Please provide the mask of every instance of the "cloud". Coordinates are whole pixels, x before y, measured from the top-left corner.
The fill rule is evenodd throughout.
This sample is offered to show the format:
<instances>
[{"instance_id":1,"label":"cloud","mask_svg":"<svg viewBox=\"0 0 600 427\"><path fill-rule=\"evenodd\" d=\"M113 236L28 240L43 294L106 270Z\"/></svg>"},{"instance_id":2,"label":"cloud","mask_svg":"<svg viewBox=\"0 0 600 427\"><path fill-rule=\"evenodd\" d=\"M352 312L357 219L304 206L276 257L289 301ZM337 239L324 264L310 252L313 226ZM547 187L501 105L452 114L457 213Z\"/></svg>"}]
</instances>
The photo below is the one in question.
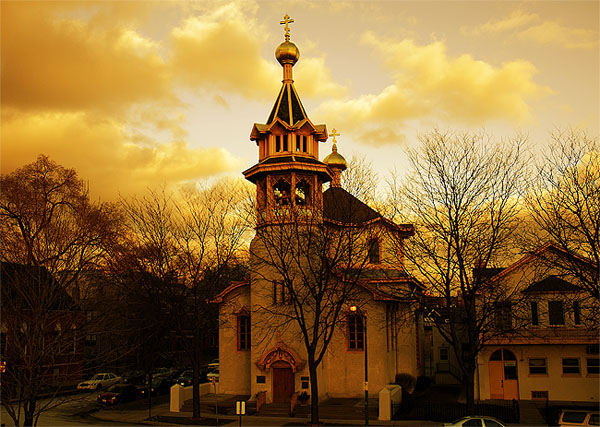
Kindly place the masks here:
<instances>
[{"instance_id":1,"label":"cloud","mask_svg":"<svg viewBox=\"0 0 600 427\"><path fill-rule=\"evenodd\" d=\"M170 90L170 71L159 53L159 45L154 41L144 37L131 28L113 26L105 27L91 25L93 20L85 20L80 17L69 17L64 8L43 3L4 2L2 6L2 105L25 110L52 110L73 111L81 109L101 109L114 111L132 103L159 100L163 102L176 102Z\"/></svg>"},{"instance_id":2,"label":"cloud","mask_svg":"<svg viewBox=\"0 0 600 427\"><path fill-rule=\"evenodd\" d=\"M362 41L381 55L385 66L394 82L377 94L363 95L357 98L329 101L320 105L318 113L330 121L343 122L343 126L361 134L361 129L376 128L375 134L380 135L381 139L372 139L374 143L393 142L393 138L407 120L433 118L473 125L480 125L493 120L500 120L516 123L532 120L529 101L551 93L550 89L537 84L532 80L537 71L531 63L523 60L515 60L495 66L466 54L456 57L448 57L444 41L437 41L427 45L417 45L410 39L399 41L382 39L371 33L365 33Z\"/></svg>"},{"instance_id":3,"label":"cloud","mask_svg":"<svg viewBox=\"0 0 600 427\"><path fill-rule=\"evenodd\" d=\"M150 141L135 141L128 123L95 115L83 113L22 113L13 110L4 112L2 116L2 172L6 173L35 160L37 154L44 153L62 165L77 168L82 178L90 180L93 194L108 199L114 199L119 192L126 193L140 192L146 188L165 183L176 184L185 181L205 178L222 173L241 169L242 162L227 151L219 148L193 148L183 141L168 142Z\"/></svg>"},{"instance_id":4,"label":"cloud","mask_svg":"<svg viewBox=\"0 0 600 427\"><path fill-rule=\"evenodd\" d=\"M495 20L491 20L481 25L473 27L465 26L460 26L460 31L463 35L476 36L485 33L496 33L509 31L529 24L540 20L539 15L532 13L528 13L522 10L513 11L508 17Z\"/></svg>"},{"instance_id":5,"label":"cloud","mask_svg":"<svg viewBox=\"0 0 600 427\"><path fill-rule=\"evenodd\" d=\"M520 10L516 10L506 17L498 20L491 20L481 25L473 27L464 26L460 28L462 34L468 36L476 36L488 33L500 33L511 32L515 34L519 39L532 41L541 44L551 44L563 47L569 49L594 49L598 47L598 32L595 30L584 29L565 26L555 21L545 21L540 23L541 19L539 15L534 13L530 13Z\"/></svg>"},{"instance_id":6,"label":"cloud","mask_svg":"<svg viewBox=\"0 0 600 427\"><path fill-rule=\"evenodd\" d=\"M282 68L272 57L267 60L261 56L261 47L265 40L260 36L262 32L252 16L240 9L244 4L230 3L213 10L188 17L181 25L173 29L171 34L172 48L172 67L178 81L182 84L210 91L237 93L249 99L270 100L276 94L282 78ZM324 57L303 57L301 51L301 58L295 68L303 72L302 96L317 97L345 94L345 88L332 80L330 69L326 67Z\"/></svg>"},{"instance_id":7,"label":"cloud","mask_svg":"<svg viewBox=\"0 0 600 427\"><path fill-rule=\"evenodd\" d=\"M531 40L541 44L552 44L559 45L568 49L597 49L599 44L598 33L597 31L564 26L556 22L548 21L519 32L518 37L523 39Z\"/></svg>"}]
</instances>

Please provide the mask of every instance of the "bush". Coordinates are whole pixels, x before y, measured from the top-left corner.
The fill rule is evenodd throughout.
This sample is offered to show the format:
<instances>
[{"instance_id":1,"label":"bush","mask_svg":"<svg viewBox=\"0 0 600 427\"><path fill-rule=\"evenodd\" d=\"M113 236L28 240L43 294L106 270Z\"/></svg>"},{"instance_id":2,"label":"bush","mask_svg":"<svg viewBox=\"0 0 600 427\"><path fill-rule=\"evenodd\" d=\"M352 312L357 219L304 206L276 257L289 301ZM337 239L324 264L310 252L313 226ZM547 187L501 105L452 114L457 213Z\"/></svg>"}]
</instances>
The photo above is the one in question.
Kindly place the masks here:
<instances>
[{"instance_id":1,"label":"bush","mask_svg":"<svg viewBox=\"0 0 600 427\"><path fill-rule=\"evenodd\" d=\"M416 379L413 375L406 373L397 373L395 377L395 384L400 385L406 393L411 393L414 391L416 383Z\"/></svg>"},{"instance_id":2,"label":"bush","mask_svg":"<svg viewBox=\"0 0 600 427\"><path fill-rule=\"evenodd\" d=\"M419 376L416 381L415 391L423 391L429 388L430 387L432 382L430 377L424 376Z\"/></svg>"}]
</instances>

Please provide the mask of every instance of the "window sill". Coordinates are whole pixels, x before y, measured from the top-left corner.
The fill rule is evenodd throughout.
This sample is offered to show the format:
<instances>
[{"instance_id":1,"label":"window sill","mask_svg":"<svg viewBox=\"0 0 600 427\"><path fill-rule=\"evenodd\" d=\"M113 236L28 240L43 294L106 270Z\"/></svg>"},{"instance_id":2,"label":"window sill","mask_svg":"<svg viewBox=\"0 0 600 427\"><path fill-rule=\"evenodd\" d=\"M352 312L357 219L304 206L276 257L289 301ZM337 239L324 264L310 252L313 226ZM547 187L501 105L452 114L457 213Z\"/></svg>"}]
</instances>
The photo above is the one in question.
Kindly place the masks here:
<instances>
[{"instance_id":1,"label":"window sill","mask_svg":"<svg viewBox=\"0 0 600 427\"><path fill-rule=\"evenodd\" d=\"M546 373L544 374L534 374L530 373L529 372L528 377L547 377L550 376Z\"/></svg>"},{"instance_id":2,"label":"window sill","mask_svg":"<svg viewBox=\"0 0 600 427\"><path fill-rule=\"evenodd\" d=\"M581 376L581 374L575 374L571 373L565 374L564 372L561 376L561 377L570 378L580 378Z\"/></svg>"}]
</instances>

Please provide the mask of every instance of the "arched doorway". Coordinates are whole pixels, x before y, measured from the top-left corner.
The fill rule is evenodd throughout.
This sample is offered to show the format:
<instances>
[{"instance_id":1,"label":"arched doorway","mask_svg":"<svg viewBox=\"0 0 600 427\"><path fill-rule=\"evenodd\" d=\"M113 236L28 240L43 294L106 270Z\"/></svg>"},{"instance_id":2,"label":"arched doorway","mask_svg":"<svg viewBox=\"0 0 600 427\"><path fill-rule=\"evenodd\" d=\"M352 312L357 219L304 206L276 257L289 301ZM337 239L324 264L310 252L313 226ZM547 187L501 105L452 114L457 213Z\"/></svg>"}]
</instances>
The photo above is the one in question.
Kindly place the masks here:
<instances>
[{"instance_id":1,"label":"arched doorway","mask_svg":"<svg viewBox=\"0 0 600 427\"><path fill-rule=\"evenodd\" d=\"M504 349L499 349L491 354L488 364L489 373L490 395L490 399L502 399L506 400L519 399L518 382L518 371L517 360L515 356L511 351Z\"/></svg>"},{"instance_id":2,"label":"arched doorway","mask_svg":"<svg viewBox=\"0 0 600 427\"><path fill-rule=\"evenodd\" d=\"M271 370L272 402L289 402L295 390L295 373L303 370L305 363L293 350L280 341L276 346L267 352L261 360L256 363L261 372Z\"/></svg>"},{"instance_id":3,"label":"arched doorway","mask_svg":"<svg viewBox=\"0 0 600 427\"><path fill-rule=\"evenodd\" d=\"M290 364L284 361L277 361L271 365L272 373L272 382L273 402L289 402L295 390L294 381L294 373Z\"/></svg>"}]
</instances>

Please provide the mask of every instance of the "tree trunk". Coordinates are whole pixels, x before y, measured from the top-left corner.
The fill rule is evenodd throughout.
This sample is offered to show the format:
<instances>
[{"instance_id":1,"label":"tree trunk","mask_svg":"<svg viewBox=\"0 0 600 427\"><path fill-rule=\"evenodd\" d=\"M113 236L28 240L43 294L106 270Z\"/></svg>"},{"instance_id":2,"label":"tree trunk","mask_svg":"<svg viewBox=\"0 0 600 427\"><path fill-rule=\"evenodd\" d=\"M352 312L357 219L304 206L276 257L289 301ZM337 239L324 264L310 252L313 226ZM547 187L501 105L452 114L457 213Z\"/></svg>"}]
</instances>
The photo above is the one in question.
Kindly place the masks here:
<instances>
[{"instance_id":1,"label":"tree trunk","mask_svg":"<svg viewBox=\"0 0 600 427\"><path fill-rule=\"evenodd\" d=\"M318 385L316 369L317 368L314 363L314 358L309 355L309 362L308 360L309 367L311 398L311 425L316 427L319 423L319 404Z\"/></svg>"},{"instance_id":2,"label":"tree trunk","mask_svg":"<svg viewBox=\"0 0 600 427\"><path fill-rule=\"evenodd\" d=\"M31 396L30 398L26 400L24 407L24 421L23 426L34 426L34 414L36 405L36 401L35 397Z\"/></svg>"},{"instance_id":3,"label":"tree trunk","mask_svg":"<svg viewBox=\"0 0 600 427\"><path fill-rule=\"evenodd\" d=\"M466 367L465 378L465 392L467 408L468 413L473 413L474 407L474 382L475 366L473 363L469 363Z\"/></svg>"},{"instance_id":4,"label":"tree trunk","mask_svg":"<svg viewBox=\"0 0 600 427\"><path fill-rule=\"evenodd\" d=\"M193 373L192 377L193 393L192 400L193 398L193 418L201 418L200 403L199 376L200 368L199 364L199 360L197 348L197 341L195 338L194 347L194 355L192 363L193 363Z\"/></svg>"}]
</instances>

